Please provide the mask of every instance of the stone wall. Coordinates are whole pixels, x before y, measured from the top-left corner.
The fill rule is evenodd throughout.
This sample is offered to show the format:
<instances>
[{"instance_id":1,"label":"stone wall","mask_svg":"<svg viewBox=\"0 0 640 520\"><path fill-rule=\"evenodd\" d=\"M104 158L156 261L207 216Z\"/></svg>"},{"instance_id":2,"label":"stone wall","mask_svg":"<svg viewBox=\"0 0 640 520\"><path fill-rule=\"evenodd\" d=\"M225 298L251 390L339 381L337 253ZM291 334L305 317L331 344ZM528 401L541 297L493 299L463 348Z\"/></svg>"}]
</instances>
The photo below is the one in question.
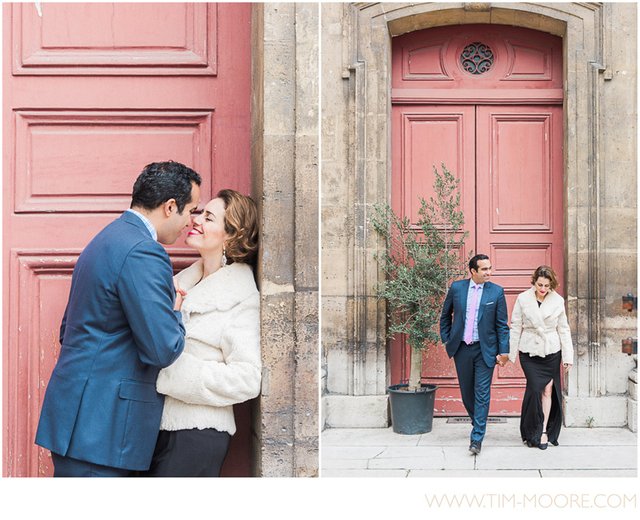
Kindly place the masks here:
<instances>
[{"instance_id":1,"label":"stone wall","mask_svg":"<svg viewBox=\"0 0 640 520\"><path fill-rule=\"evenodd\" d=\"M260 205L261 225L261 250L258 264L258 277L261 296L261 341L263 361L263 384L254 426L257 436L255 460L257 476L318 476L318 394L317 371L318 349L318 93L318 5L310 3L268 3L253 5L253 43L252 155L254 190Z\"/></svg>"},{"instance_id":2,"label":"stone wall","mask_svg":"<svg viewBox=\"0 0 640 520\"><path fill-rule=\"evenodd\" d=\"M388 425L385 390L388 378L384 331L384 307L372 296L380 275L372 256L380 246L368 232L367 212L373 203L389 201L390 163L390 108L389 87L391 36L429 27L468 23L508 24L549 32L563 37L565 74L564 134L566 261L567 305L577 356L566 387L566 425L583 425L590 419L595 426L618 426L627 424L629 375L635 360L619 352L622 338L635 335L636 313L629 315L621 310L621 296L636 288L636 193L636 5L632 3L499 3L367 3L322 5L322 210L322 423L323 427Z\"/></svg>"},{"instance_id":3,"label":"stone wall","mask_svg":"<svg viewBox=\"0 0 640 520\"><path fill-rule=\"evenodd\" d=\"M367 160L366 149L377 146L377 134L366 139L356 127L356 112L361 113L363 106L359 99L364 95L362 83L356 83L356 75L363 72L352 36L355 14L354 7L349 4L322 4L322 184L321 188L322 242L322 340L324 345L321 370L323 395L331 397L322 401L322 425L330 427L352 426L381 427L388 425L386 409L386 345L380 327L366 326L383 318L382 308L377 302L372 289L378 274L375 268L371 277L370 253L376 246L366 224L368 207L366 201L377 197L366 197L365 193L376 189L376 176L366 176L363 171L363 161ZM376 160L374 152L369 159Z\"/></svg>"},{"instance_id":4,"label":"stone wall","mask_svg":"<svg viewBox=\"0 0 640 520\"><path fill-rule=\"evenodd\" d=\"M636 6L632 4L607 4L603 6L603 18L597 36L602 39L603 57L595 91L598 123L594 137L597 141L596 154L593 160L597 168L598 189L593 223L597 234L597 268L594 272L592 283L597 286L600 306L600 344L597 353L578 337L583 360L598 367L587 377L575 378L567 402L567 424L580 426L592 417L594 426L618 426L627 424L627 400L629 385L628 374L635 364L631 356L621 354L621 341L628 336L636 337L637 314L622 310L622 296L635 291L637 286L637 139L637 101L636 97L637 79L637 39ZM577 280L578 285L587 286L587 280ZM584 251L583 258L589 253Z\"/></svg>"}]
</instances>

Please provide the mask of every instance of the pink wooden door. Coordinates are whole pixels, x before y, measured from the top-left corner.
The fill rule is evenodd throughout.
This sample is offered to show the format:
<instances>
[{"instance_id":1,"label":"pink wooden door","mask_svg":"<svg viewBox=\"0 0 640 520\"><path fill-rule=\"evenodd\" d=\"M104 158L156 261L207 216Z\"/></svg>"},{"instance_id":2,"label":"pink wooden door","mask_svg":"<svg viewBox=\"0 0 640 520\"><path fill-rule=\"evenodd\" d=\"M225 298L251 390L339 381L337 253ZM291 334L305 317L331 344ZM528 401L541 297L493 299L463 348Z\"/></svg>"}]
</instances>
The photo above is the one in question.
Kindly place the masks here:
<instances>
[{"instance_id":1,"label":"pink wooden door","mask_svg":"<svg viewBox=\"0 0 640 520\"><path fill-rule=\"evenodd\" d=\"M250 192L250 4L163 3L53 4L3 4L3 137L3 285L3 476L47 476L53 471L48 451L37 448L33 443L41 401L58 353L58 330L69 289L71 274L79 253L91 238L129 205L132 184L143 166L149 162L173 159L196 169L203 177L202 196L203 203L224 186ZM250 417L248 404L239 407L240 424L224 472L229 475L250 475ZM177 270L191 263L196 256L181 240L168 249Z\"/></svg>"},{"instance_id":2,"label":"pink wooden door","mask_svg":"<svg viewBox=\"0 0 640 520\"><path fill-rule=\"evenodd\" d=\"M433 194L433 170L434 164L440 172L443 164L460 180L461 206L466 216L476 214L475 171L475 107L471 105L420 105L406 106L394 105L392 113L393 120L392 145L392 206L398 214L409 216L410 222L418 221L419 195L428 200ZM423 364L423 377L438 380L441 388L436 395L438 400L450 398L449 388L457 389L455 369L442 348L429 348ZM390 352L392 385L409 379L411 351L406 345L403 337L398 337L391 343ZM470 245L475 243L475 227L465 226L469 231L469 237L461 254L465 259Z\"/></svg>"},{"instance_id":3,"label":"pink wooden door","mask_svg":"<svg viewBox=\"0 0 640 520\"><path fill-rule=\"evenodd\" d=\"M543 263L551 264L563 281L563 196L561 39L535 31L502 26L469 25L455 28L440 28L415 32L393 39L392 99L392 207L415 221L418 196L428 197L432 194L433 167L443 164L459 178L466 228L470 234L464 255L469 251L489 254L494 268L493 280L505 288L510 313L518 293L529 287L529 277L534 268ZM437 384L436 411L437 415L464 415L453 361L447 357L442 345L431 345L422 359L422 381ZM520 366L509 365L495 370L490 414L495 415L518 415L525 383ZM411 353L400 337L390 345L391 384L408 380Z\"/></svg>"},{"instance_id":4,"label":"pink wooden door","mask_svg":"<svg viewBox=\"0 0 640 520\"><path fill-rule=\"evenodd\" d=\"M487 252L494 267L492 280L504 287L510 312L519 293L530 287L530 276L537 266L544 264L552 266L558 275L559 292L563 294L564 280L563 239L562 150L562 108L558 106L478 106L477 111L477 220L482 223L477 232L477 250ZM491 414L519 412L519 406L513 411L514 396L521 400L523 382L521 368L510 363L503 367L496 367L494 379Z\"/></svg>"}]
</instances>

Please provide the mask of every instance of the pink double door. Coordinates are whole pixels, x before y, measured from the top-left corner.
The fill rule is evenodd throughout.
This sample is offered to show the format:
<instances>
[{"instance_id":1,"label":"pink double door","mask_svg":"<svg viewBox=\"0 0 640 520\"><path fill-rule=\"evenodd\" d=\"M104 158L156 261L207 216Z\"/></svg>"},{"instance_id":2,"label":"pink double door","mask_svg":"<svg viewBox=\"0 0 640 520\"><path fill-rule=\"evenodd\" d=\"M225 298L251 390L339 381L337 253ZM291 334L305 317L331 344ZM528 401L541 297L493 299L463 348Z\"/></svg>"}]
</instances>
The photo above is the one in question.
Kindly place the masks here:
<instances>
[{"instance_id":1,"label":"pink double door","mask_svg":"<svg viewBox=\"0 0 640 520\"><path fill-rule=\"evenodd\" d=\"M516 296L530 286L530 275L539 264L550 264L560 276L559 292L563 293L563 130L561 76L561 39L546 34L512 27L471 25L420 31L396 38L393 45L392 124L392 207L416 222L420 196L427 198L433 194L433 167L443 164L460 180L461 204L469 237L462 255L481 253L489 254L493 267L493 281L504 287L510 315ZM454 364L447 356L442 345L429 345L422 363L422 381L437 384L436 413L440 415L464 415ZM525 380L519 366L510 364L495 370L490 414L495 415L519 415ZM408 378L411 353L401 338L391 344L391 383L398 383Z\"/></svg>"},{"instance_id":2,"label":"pink double door","mask_svg":"<svg viewBox=\"0 0 640 520\"><path fill-rule=\"evenodd\" d=\"M97 232L129 206L132 184L144 165L154 161L175 160L194 168L203 178L201 197L205 203L220 189L227 187L250 193L250 34L251 8L249 4L177 3L41 3L3 4L3 413L3 476L47 476L53 471L48 453L33 444L42 398L59 351L58 330L69 290L71 274L80 252ZM224 472L228 475L250 475L250 413L248 404L238 407L239 425ZM168 249L177 271L194 261L197 254L180 240Z\"/></svg>"}]
</instances>

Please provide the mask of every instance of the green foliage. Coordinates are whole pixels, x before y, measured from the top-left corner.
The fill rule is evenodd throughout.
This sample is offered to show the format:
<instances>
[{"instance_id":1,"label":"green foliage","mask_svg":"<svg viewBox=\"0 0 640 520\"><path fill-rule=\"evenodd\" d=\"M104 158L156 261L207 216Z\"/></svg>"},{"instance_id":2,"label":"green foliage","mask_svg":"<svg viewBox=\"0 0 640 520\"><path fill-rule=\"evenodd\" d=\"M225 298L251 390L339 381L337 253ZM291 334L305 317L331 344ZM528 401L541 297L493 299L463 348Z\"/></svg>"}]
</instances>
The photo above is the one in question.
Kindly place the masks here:
<instances>
[{"instance_id":1,"label":"green foliage","mask_svg":"<svg viewBox=\"0 0 640 520\"><path fill-rule=\"evenodd\" d=\"M375 230L385 241L387 246L384 252L378 253L375 257L385 274L385 280L377 289L377 297L387 301L389 319L388 336L392 337L398 333L407 335L407 342L413 349L422 350L430 344L439 342L439 319L443 301L451 281L465 274L465 265L459 254L469 232L463 232L464 216L460 208L459 181L441 164L442 174L434 167L434 196L428 200L420 198L419 220L412 224L407 217L398 217L388 205L376 204L371 222Z\"/></svg>"}]
</instances>

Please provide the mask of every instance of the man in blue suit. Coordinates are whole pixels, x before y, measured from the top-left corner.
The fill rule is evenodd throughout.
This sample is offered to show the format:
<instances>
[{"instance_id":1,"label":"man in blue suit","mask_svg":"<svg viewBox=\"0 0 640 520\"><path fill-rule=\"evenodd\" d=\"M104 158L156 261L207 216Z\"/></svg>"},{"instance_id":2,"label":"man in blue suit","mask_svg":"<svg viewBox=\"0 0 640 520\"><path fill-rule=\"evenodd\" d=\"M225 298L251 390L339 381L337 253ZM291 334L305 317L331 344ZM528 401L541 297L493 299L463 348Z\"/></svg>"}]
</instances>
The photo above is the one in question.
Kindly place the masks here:
<instances>
[{"instance_id":1,"label":"man in blue suit","mask_svg":"<svg viewBox=\"0 0 640 520\"><path fill-rule=\"evenodd\" d=\"M54 464L54 476L129 476L149 467L159 430L164 397L156 392L156 379L160 369L173 363L183 350L185 331L179 311L182 295L176 295L169 256L160 244L173 244L188 224L199 203L201 178L196 172L179 163L170 161L147 165L134 183L131 208L102 230L87 246L79 257L73 273L69 298L60 329L61 350L44 398L35 443L51 451Z\"/></svg>"},{"instance_id":2,"label":"man in blue suit","mask_svg":"<svg viewBox=\"0 0 640 520\"><path fill-rule=\"evenodd\" d=\"M475 455L480 453L485 432L490 403L490 387L496 361L502 366L508 361L509 343L509 332L506 301L502 287L489 281L492 267L488 256L479 253L470 260L469 267L472 278L453 282L444 301L440 322L440 330L441 340L445 343L448 356L454 358L463 403L473 425L470 440L469 451Z\"/></svg>"}]
</instances>

